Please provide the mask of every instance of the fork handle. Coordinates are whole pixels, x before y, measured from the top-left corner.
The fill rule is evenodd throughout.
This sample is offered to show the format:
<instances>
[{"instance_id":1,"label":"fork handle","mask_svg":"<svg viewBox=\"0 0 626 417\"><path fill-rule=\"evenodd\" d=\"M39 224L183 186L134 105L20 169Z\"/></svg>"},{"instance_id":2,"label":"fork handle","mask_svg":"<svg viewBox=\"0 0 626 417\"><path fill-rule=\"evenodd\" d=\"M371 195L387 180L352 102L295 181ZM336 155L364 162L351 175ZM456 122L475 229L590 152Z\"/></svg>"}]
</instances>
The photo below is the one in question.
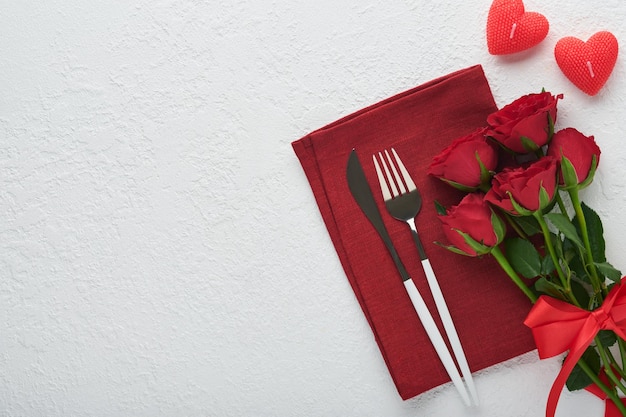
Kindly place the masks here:
<instances>
[{"instance_id":1,"label":"fork handle","mask_svg":"<svg viewBox=\"0 0 626 417\"><path fill-rule=\"evenodd\" d=\"M429 286L435 302L436 307L443 324L445 332L448 337L453 352L461 371L463 377L469 389L469 391L475 405L479 405L479 399L469 366L458 335L443 295L432 267L428 259L423 259L422 264L427 280Z\"/></svg>"},{"instance_id":2,"label":"fork handle","mask_svg":"<svg viewBox=\"0 0 626 417\"><path fill-rule=\"evenodd\" d=\"M410 279L404 282L405 288L417 314L443 365L450 378L463 400L466 406L471 406L471 402L465 386L453 359L437 326L430 312L421 295L417 289L412 279Z\"/></svg>"},{"instance_id":3,"label":"fork handle","mask_svg":"<svg viewBox=\"0 0 626 417\"><path fill-rule=\"evenodd\" d=\"M425 252L415 225L415 219L407 220L421 260L422 266L438 312L443 324L445 332L447 336L458 364L461 370L462 375L469 389L470 394L475 405L479 405L479 400L477 392L468 363L457 332L442 292L433 269Z\"/></svg>"},{"instance_id":4,"label":"fork handle","mask_svg":"<svg viewBox=\"0 0 626 417\"><path fill-rule=\"evenodd\" d=\"M415 226L414 221L412 219L413 223L411 226L411 232L418 251L420 258L421 262L427 259L427 256L424 249L423 244L422 244Z\"/></svg>"}]
</instances>

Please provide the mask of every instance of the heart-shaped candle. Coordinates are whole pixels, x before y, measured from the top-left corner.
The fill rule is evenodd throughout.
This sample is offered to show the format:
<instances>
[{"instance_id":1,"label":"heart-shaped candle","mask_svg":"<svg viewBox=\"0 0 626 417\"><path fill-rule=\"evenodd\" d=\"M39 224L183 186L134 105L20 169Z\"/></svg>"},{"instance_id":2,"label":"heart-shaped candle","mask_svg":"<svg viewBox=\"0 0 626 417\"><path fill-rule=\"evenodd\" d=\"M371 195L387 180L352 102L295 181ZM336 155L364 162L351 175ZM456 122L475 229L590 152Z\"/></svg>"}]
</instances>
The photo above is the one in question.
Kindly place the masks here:
<instances>
[{"instance_id":1,"label":"heart-shaped candle","mask_svg":"<svg viewBox=\"0 0 626 417\"><path fill-rule=\"evenodd\" d=\"M559 40L556 45L554 51L556 62L563 73L574 85L587 94L593 96L602 88L613 71L618 55L618 41L612 33L605 31L601 31L590 37L586 42L574 37L566 37Z\"/></svg>"},{"instance_id":2,"label":"heart-shaped candle","mask_svg":"<svg viewBox=\"0 0 626 417\"><path fill-rule=\"evenodd\" d=\"M534 12L526 12L522 0L494 0L490 8L487 21L487 43L489 52L493 55L500 55L516 53L530 48L538 44L546 37L549 30L549 24L546 18L541 14Z\"/></svg>"}]
</instances>

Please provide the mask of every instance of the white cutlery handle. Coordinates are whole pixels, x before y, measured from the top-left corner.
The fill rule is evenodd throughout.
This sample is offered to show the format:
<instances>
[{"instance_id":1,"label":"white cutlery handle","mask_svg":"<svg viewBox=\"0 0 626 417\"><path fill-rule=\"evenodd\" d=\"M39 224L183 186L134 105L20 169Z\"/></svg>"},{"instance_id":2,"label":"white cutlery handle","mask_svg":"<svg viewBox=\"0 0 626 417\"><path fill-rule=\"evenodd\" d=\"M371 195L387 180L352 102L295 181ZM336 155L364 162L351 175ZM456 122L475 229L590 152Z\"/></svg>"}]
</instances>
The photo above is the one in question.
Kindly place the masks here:
<instances>
[{"instance_id":1,"label":"white cutlery handle","mask_svg":"<svg viewBox=\"0 0 626 417\"><path fill-rule=\"evenodd\" d=\"M446 303L432 267L428 259L423 259L421 262L437 308L454 354L461 370L461 372L467 384L474 403L478 406L479 402L478 395L472 378L470 369L450 314Z\"/></svg>"},{"instance_id":2,"label":"white cutlery handle","mask_svg":"<svg viewBox=\"0 0 626 417\"><path fill-rule=\"evenodd\" d=\"M432 316L421 295L412 280L408 278L404 283L407 292L426 332L432 343L439 357L451 379L467 406L471 406L471 402L458 370L441 334L434 321Z\"/></svg>"}]
</instances>

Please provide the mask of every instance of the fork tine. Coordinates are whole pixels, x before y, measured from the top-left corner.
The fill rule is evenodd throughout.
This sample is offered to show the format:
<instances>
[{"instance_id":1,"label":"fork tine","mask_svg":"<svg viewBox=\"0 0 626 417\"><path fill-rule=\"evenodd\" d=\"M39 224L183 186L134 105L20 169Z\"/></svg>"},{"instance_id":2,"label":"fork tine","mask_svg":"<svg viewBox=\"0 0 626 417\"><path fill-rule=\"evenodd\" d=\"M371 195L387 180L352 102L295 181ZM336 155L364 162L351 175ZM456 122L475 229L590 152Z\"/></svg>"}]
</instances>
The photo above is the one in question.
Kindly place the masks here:
<instances>
[{"instance_id":1,"label":"fork tine","mask_svg":"<svg viewBox=\"0 0 626 417\"><path fill-rule=\"evenodd\" d=\"M402 179L398 173L396 166L393 162L388 151L389 150L385 150L385 154L392 171L394 176L395 181L398 186L399 190L399 194L405 194L407 191L402 180ZM397 154L394 153L395 157L396 155L396 160L398 160ZM392 147L392 151L393 153L393 149Z\"/></svg>"},{"instance_id":2,"label":"fork tine","mask_svg":"<svg viewBox=\"0 0 626 417\"><path fill-rule=\"evenodd\" d=\"M376 171L380 186L383 196L383 200L387 200L391 199L391 195L383 174L379 165L375 154L372 156Z\"/></svg>"},{"instance_id":3,"label":"fork tine","mask_svg":"<svg viewBox=\"0 0 626 417\"><path fill-rule=\"evenodd\" d=\"M386 162L382 153L383 152L379 152L378 157L382 166L393 198L397 197L399 194L398 190L396 186L396 182L392 176L389 170L389 168Z\"/></svg>"},{"instance_id":4,"label":"fork tine","mask_svg":"<svg viewBox=\"0 0 626 417\"><path fill-rule=\"evenodd\" d=\"M391 148L392 152L393 153L399 168L401 172L408 189L408 191L412 191L416 189L416 186L406 168L399 157L394 148Z\"/></svg>"}]
</instances>

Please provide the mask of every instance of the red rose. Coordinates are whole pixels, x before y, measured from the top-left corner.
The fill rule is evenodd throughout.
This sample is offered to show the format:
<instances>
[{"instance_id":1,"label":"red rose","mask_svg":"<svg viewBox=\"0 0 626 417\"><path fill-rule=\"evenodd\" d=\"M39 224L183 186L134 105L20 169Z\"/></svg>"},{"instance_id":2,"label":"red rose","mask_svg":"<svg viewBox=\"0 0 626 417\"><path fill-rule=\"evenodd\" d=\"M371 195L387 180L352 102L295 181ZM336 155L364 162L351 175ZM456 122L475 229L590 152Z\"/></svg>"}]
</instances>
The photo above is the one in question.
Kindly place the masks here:
<instances>
[{"instance_id":1,"label":"red rose","mask_svg":"<svg viewBox=\"0 0 626 417\"><path fill-rule=\"evenodd\" d=\"M485 136L486 128L482 128L455 140L438 155L434 157L427 173L439 178L449 184L465 191L474 191L484 182L489 181L488 171L492 171L496 168L498 161L497 151Z\"/></svg>"},{"instance_id":2,"label":"red rose","mask_svg":"<svg viewBox=\"0 0 626 417\"><path fill-rule=\"evenodd\" d=\"M529 153L548 143L550 139L550 118L555 123L557 112L557 102L563 95L553 96L548 91L543 93L526 95L505 106L500 110L489 115L487 119L490 128L487 134L507 148L517 153Z\"/></svg>"},{"instance_id":3,"label":"red rose","mask_svg":"<svg viewBox=\"0 0 626 417\"><path fill-rule=\"evenodd\" d=\"M593 136L586 136L574 128L566 128L556 133L548 148L547 154L554 157L560 162L563 157L567 158L573 167L577 178L571 181L579 184L591 179L599 162L601 152L595 141ZM560 184L565 185L562 167L560 177ZM595 157L595 167L594 164L594 155ZM566 184L570 186L575 184ZM594 169L592 173L592 165Z\"/></svg>"},{"instance_id":4,"label":"red rose","mask_svg":"<svg viewBox=\"0 0 626 417\"><path fill-rule=\"evenodd\" d=\"M532 212L545 209L551 202L556 192L557 160L550 156L546 156L526 167L512 168L505 169L493 177L491 189L485 197L486 201L514 215L527 214L518 212L512 203L511 198L523 209ZM542 187L547 194L542 198Z\"/></svg>"},{"instance_id":5,"label":"red rose","mask_svg":"<svg viewBox=\"0 0 626 417\"><path fill-rule=\"evenodd\" d=\"M443 225L443 229L447 239L456 249L468 255L473 256L481 255L488 252L493 247L500 243L502 236L500 238L494 229L498 226L492 222L502 222L483 199L483 195L478 193L470 193L465 196L458 205L452 207L447 210L447 215L439 217ZM484 246L484 250L479 253L469 244L464 236L464 234L471 238L474 242ZM499 229L504 230L504 226L501 224Z\"/></svg>"}]
</instances>

